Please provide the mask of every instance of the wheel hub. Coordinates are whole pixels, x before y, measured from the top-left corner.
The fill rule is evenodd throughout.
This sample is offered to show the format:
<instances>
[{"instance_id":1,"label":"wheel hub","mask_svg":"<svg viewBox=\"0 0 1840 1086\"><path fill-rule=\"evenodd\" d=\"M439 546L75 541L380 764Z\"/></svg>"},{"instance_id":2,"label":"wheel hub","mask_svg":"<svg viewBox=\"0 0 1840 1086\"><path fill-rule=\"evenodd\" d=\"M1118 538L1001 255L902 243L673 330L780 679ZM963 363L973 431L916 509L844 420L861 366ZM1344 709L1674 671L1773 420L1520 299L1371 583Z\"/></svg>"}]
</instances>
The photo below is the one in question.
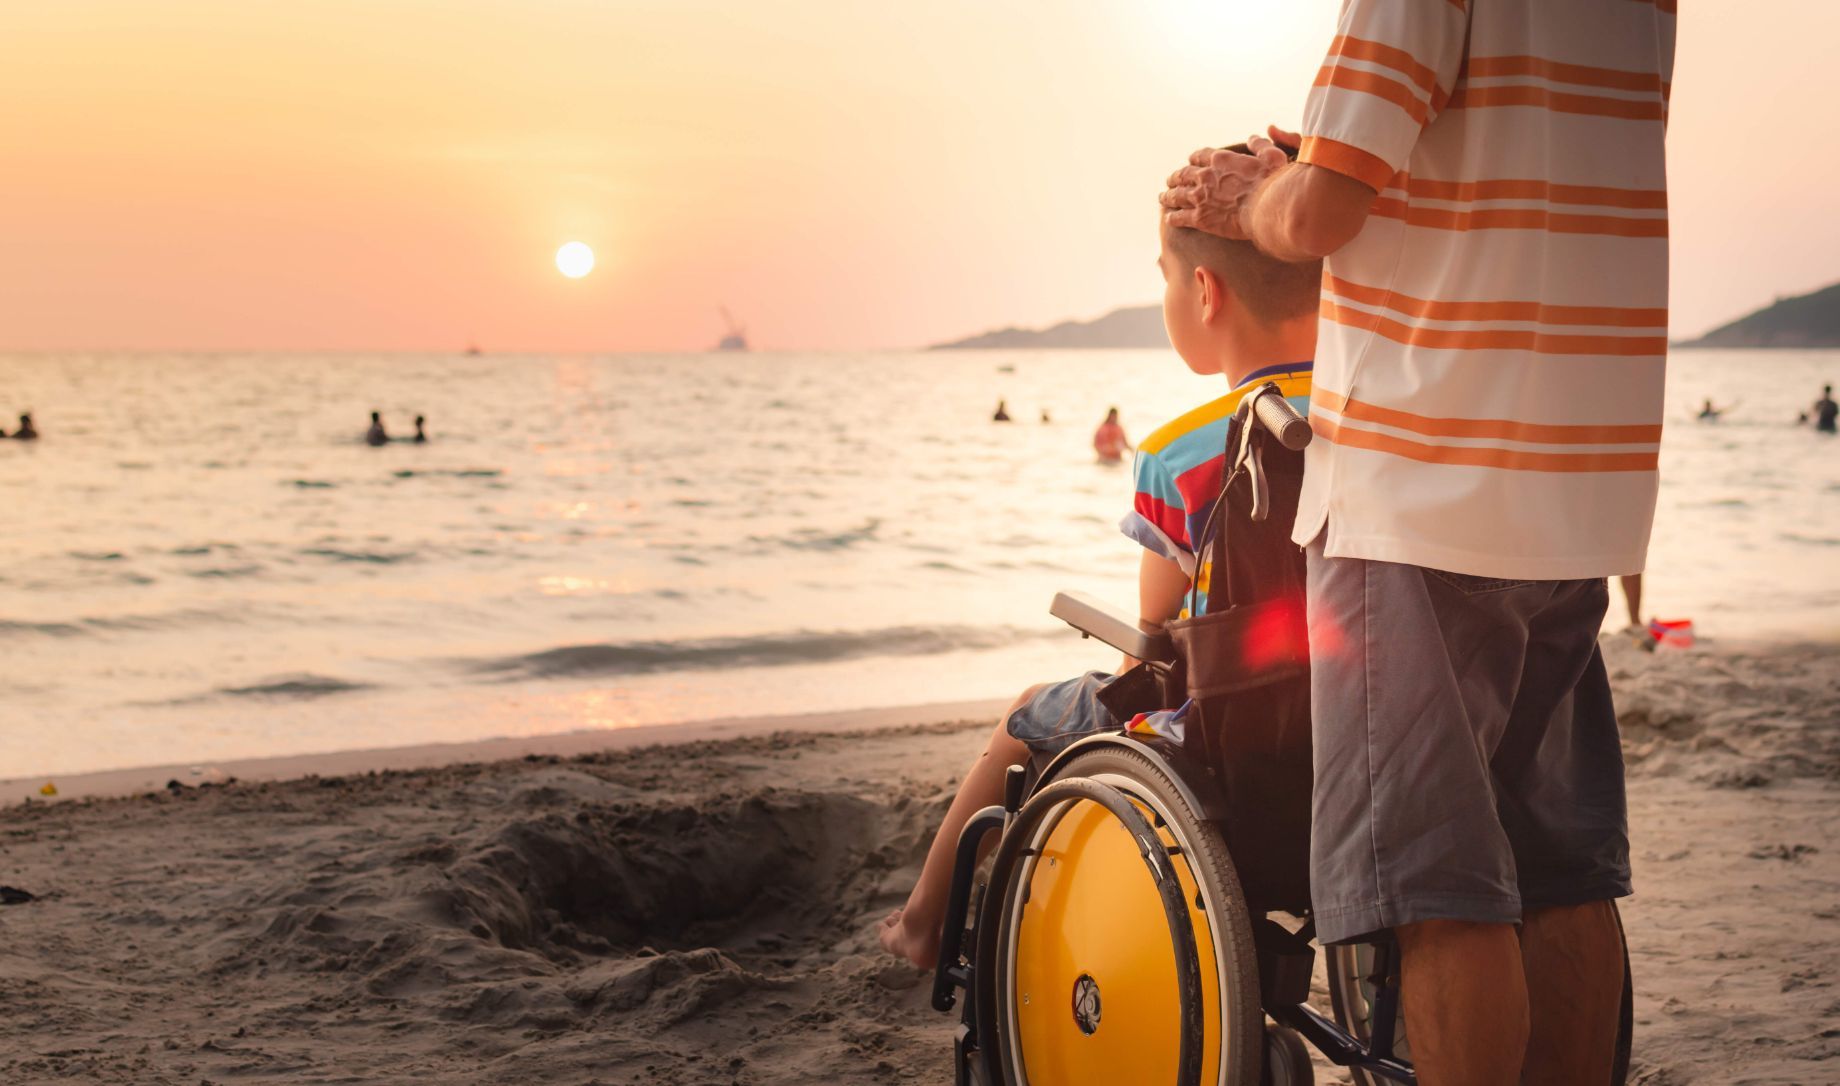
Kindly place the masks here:
<instances>
[{"instance_id":1,"label":"wheel hub","mask_svg":"<svg viewBox=\"0 0 1840 1086\"><path fill-rule=\"evenodd\" d=\"M1090 1036L1095 1033L1099 1025L1101 1014L1101 1004L1098 984L1090 975L1082 973L1077 979L1073 987L1072 1006L1074 1021L1083 1034Z\"/></svg>"}]
</instances>

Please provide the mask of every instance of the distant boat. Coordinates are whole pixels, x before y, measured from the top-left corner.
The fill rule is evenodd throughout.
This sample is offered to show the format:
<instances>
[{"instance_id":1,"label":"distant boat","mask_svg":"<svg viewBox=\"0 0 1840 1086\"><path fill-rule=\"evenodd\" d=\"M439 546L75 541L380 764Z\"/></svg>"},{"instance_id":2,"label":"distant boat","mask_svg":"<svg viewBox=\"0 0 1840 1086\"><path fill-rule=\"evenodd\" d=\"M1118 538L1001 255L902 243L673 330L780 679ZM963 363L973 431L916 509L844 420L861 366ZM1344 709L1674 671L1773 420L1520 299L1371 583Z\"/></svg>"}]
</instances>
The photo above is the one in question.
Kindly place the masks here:
<instances>
[{"instance_id":1,"label":"distant boat","mask_svg":"<svg viewBox=\"0 0 1840 1086\"><path fill-rule=\"evenodd\" d=\"M729 330L718 342L715 349L721 351L748 352L750 348L744 328L738 323L725 307L718 307Z\"/></svg>"}]
</instances>

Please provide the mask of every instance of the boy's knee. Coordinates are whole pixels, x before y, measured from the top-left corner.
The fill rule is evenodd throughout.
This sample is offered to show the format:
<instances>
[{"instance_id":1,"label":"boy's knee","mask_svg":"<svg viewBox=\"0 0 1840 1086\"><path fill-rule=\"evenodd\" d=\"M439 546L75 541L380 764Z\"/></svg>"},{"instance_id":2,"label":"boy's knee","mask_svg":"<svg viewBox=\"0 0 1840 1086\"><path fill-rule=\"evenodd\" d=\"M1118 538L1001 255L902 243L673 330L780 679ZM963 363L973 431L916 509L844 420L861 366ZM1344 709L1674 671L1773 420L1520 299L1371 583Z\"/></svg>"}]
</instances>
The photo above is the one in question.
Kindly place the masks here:
<instances>
[{"instance_id":1,"label":"boy's knee","mask_svg":"<svg viewBox=\"0 0 1840 1086\"><path fill-rule=\"evenodd\" d=\"M1004 715L1004 723L1006 723L1008 716L1016 712L1035 697L1050 684L1046 683L1037 683L1025 689L1012 703Z\"/></svg>"}]
</instances>

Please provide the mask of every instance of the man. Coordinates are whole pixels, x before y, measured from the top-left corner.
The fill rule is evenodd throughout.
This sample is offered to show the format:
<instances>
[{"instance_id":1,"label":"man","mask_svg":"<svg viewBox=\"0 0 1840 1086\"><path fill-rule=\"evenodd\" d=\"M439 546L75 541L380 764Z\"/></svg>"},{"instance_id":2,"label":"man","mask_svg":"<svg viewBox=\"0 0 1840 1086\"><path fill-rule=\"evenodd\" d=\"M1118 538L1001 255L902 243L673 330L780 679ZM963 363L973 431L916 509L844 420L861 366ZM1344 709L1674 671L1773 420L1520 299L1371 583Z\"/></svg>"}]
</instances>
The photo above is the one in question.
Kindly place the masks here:
<instances>
[{"instance_id":1,"label":"man","mask_svg":"<svg viewBox=\"0 0 1840 1086\"><path fill-rule=\"evenodd\" d=\"M1316 775L1311 875L1318 932L1327 943L1394 928L1403 950L1403 997L1414 1057L1427 1086L1608 1081L1622 982L1614 898L1630 892L1620 744L1596 636L1608 603L1606 576L1641 572L1654 508L1667 322L1664 132L1674 49L1674 0L1347 0L1298 136L1273 129L1245 155L1205 148L1171 178L1163 200L1171 223L1245 239L1283 260L1326 259L1309 456L1294 540L1308 548ZM1275 142L1301 146L1294 166Z\"/></svg>"}]
</instances>

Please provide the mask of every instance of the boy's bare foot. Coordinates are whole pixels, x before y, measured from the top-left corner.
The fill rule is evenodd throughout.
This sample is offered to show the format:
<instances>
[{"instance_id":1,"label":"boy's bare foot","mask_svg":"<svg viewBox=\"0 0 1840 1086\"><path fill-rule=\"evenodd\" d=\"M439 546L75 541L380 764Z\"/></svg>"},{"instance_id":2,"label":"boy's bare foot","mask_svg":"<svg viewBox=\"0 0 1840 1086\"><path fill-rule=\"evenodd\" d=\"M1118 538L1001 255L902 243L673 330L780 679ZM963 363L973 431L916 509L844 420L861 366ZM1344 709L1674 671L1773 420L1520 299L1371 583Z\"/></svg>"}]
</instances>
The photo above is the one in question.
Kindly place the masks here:
<instances>
[{"instance_id":1,"label":"boy's bare foot","mask_svg":"<svg viewBox=\"0 0 1840 1086\"><path fill-rule=\"evenodd\" d=\"M937 964L939 933L935 927L930 931L915 932L904 922L908 910L901 908L893 911L881 921L878 937L883 948L891 954L905 959L918 968L931 969Z\"/></svg>"}]
</instances>

